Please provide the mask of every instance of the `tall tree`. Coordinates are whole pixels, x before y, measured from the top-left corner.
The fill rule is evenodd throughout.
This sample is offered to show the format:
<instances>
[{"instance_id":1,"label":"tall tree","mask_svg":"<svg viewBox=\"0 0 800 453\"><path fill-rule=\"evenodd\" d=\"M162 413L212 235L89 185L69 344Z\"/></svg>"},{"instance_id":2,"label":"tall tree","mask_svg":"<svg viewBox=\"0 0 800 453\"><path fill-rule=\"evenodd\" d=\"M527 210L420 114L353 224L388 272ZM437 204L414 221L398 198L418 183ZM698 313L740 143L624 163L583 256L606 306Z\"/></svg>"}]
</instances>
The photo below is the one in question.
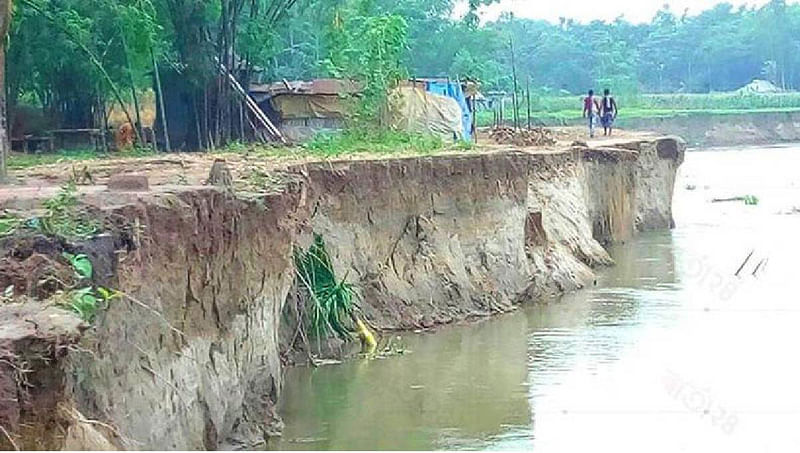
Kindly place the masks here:
<instances>
[{"instance_id":1,"label":"tall tree","mask_svg":"<svg viewBox=\"0 0 800 453\"><path fill-rule=\"evenodd\" d=\"M7 178L7 157L10 147L7 120L7 114L5 80L5 60L6 38L10 26L12 5L11 0L0 0L0 182L4 182Z\"/></svg>"}]
</instances>

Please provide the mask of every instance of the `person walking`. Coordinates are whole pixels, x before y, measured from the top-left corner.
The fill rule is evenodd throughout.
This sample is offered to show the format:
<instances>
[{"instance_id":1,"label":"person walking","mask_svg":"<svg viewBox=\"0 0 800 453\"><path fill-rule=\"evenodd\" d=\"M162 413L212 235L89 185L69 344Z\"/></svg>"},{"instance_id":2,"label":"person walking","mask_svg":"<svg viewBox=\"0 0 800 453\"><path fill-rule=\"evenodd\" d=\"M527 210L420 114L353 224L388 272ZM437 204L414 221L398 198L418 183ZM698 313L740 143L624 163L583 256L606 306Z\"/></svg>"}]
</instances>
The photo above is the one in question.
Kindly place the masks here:
<instances>
[{"instance_id":1,"label":"person walking","mask_svg":"<svg viewBox=\"0 0 800 453\"><path fill-rule=\"evenodd\" d=\"M604 129L604 136L612 136L613 124L617 116L618 112L616 101L611 95L609 89L605 89L603 98L601 102L600 110L601 114L601 122Z\"/></svg>"},{"instance_id":2,"label":"person walking","mask_svg":"<svg viewBox=\"0 0 800 453\"><path fill-rule=\"evenodd\" d=\"M590 138L594 138L594 131L596 120L597 115L600 110L600 106L594 96L594 91L589 89L588 95L584 100L583 114L583 118L588 118L589 134Z\"/></svg>"}]
</instances>

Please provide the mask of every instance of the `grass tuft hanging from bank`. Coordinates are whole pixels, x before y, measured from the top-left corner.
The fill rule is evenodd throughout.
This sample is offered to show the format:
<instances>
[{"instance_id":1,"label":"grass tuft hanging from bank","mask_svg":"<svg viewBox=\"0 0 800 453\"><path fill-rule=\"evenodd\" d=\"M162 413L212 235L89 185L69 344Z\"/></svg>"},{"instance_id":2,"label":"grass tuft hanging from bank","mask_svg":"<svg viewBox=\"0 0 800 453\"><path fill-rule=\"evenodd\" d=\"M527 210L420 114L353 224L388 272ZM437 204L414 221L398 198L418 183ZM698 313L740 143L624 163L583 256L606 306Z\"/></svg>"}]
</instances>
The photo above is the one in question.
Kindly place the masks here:
<instances>
[{"instance_id":1,"label":"grass tuft hanging from bank","mask_svg":"<svg viewBox=\"0 0 800 453\"><path fill-rule=\"evenodd\" d=\"M353 315L353 311L358 294L356 288L351 284L347 282L347 276L338 281L323 240L321 236L316 234L313 242L308 251L295 250L295 263L298 280L305 293L309 318L309 327L313 335L319 338L329 335L334 335L349 341L352 337L351 329L346 326L346 320Z\"/></svg>"}]
</instances>

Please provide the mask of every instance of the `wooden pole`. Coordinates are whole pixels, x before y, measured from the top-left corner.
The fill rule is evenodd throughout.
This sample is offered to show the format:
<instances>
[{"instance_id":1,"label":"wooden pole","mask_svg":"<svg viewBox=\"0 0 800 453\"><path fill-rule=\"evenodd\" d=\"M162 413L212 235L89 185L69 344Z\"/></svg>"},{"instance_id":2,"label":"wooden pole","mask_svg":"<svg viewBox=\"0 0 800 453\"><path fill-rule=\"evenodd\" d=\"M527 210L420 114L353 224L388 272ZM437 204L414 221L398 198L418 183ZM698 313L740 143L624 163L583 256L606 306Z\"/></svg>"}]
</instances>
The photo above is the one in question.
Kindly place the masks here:
<instances>
[{"instance_id":1,"label":"wooden pole","mask_svg":"<svg viewBox=\"0 0 800 453\"><path fill-rule=\"evenodd\" d=\"M0 0L0 184L7 183L7 156L10 149L9 133L8 129L7 120L5 77L5 47L6 37L10 24L12 7L11 0Z\"/></svg>"},{"instance_id":2,"label":"wooden pole","mask_svg":"<svg viewBox=\"0 0 800 453\"><path fill-rule=\"evenodd\" d=\"M105 104L101 94L100 88L98 83L97 91L96 100L98 111L100 115L100 138L101 148L103 153L108 153L109 150L107 140L108 125Z\"/></svg>"},{"instance_id":3,"label":"wooden pole","mask_svg":"<svg viewBox=\"0 0 800 453\"><path fill-rule=\"evenodd\" d=\"M200 102L196 93L193 97L193 103L197 141L198 148L201 150L204 148L203 143L203 135L201 130L200 119L200 105L199 107Z\"/></svg>"},{"instance_id":4,"label":"wooden pole","mask_svg":"<svg viewBox=\"0 0 800 453\"><path fill-rule=\"evenodd\" d=\"M244 112L244 104L241 100L238 104L239 130L240 139L243 143L245 141Z\"/></svg>"},{"instance_id":5,"label":"wooden pole","mask_svg":"<svg viewBox=\"0 0 800 453\"><path fill-rule=\"evenodd\" d=\"M203 114L202 133L202 137L205 142L206 149L211 149L212 145L211 139L211 135L209 130L208 109L209 111L208 94L208 83L204 81L203 96Z\"/></svg>"},{"instance_id":6,"label":"wooden pole","mask_svg":"<svg viewBox=\"0 0 800 453\"><path fill-rule=\"evenodd\" d=\"M152 47L150 47L150 51L155 78L158 99L159 109L160 113L166 152L171 152L171 148L170 143L168 129L168 124L166 116L163 93L158 66Z\"/></svg>"},{"instance_id":7,"label":"wooden pole","mask_svg":"<svg viewBox=\"0 0 800 453\"><path fill-rule=\"evenodd\" d=\"M472 131L473 141L476 145L478 142L477 119L476 97L475 96L471 96L468 101L471 109L471 127Z\"/></svg>"},{"instance_id":8,"label":"wooden pole","mask_svg":"<svg viewBox=\"0 0 800 453\"><path fill-rule=\"evenodd\" d=\"M516 70L515 61L515 53L514 51L513 36L510 40L511 60L512 68L513 86L513 90L514 90L512 99L514 112L513 113L514 126L515 130L519 128L518 105L518 98L517 100L518 87Z\"/></svg>"},{"instance_id":9,"label":"wooden pole","mask_svg":"<svg viewBox=\"0 0 800 453\"><path fill-rule=\"evenodd\" d=\"M527 76L526 90L527 114L527 127L529 131L531 128L531 103L530 80L530 75Z\"/></svg>"},{"instance_id":10,"label":"wooden pole","mask_svg":"<svg viewBox=\"0 0 800 453\"><path fill-rule=\"evenodd\" d=\"M125 58L131 92L134 103L136 122L133 126L135 131L138 142L141 144L143 140L142 127L140 111L140 107L136 90L131 63L130 64L129 52L124 31L121 25L119 27Z\"/></svg>"},{"instance_id":11,"label":"wooden pole","mask_svg":"<svg viewBox=\"0 0 800 453\"><path fill-rule=\"evenodd\" d=\"M247 106L251 112L261 124L274 138L285 144L286 140L285 139L279 130L263 112L261 109L252 98L244 89L235 78L224 66L220 64L219 71L226 75L230 84L239 95L244 99Z\"/></svg>"}]
</instances>

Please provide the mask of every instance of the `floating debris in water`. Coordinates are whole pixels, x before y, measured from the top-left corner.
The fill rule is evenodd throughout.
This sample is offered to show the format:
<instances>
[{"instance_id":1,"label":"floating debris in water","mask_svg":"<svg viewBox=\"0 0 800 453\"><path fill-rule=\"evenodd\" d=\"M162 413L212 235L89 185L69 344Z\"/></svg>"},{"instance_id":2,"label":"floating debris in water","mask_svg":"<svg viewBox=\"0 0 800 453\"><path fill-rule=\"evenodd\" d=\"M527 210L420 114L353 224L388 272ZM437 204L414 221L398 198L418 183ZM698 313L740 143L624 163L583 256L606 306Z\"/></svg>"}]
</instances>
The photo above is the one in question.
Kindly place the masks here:
<instances>
[{"instance_id":1,"label":"floating debris in water","mask_svg":"<svg viewBox=\"0 0 800 453\"><path fill-rule=\"evenodd\" d=\"M745 205L758 205L759 201L758 197L754 195L744 195L746 196L741 196L726 198L716 198L712 199L712 203L728 202L739 201L744 201Z\"/></svg>"}]
</instances>

